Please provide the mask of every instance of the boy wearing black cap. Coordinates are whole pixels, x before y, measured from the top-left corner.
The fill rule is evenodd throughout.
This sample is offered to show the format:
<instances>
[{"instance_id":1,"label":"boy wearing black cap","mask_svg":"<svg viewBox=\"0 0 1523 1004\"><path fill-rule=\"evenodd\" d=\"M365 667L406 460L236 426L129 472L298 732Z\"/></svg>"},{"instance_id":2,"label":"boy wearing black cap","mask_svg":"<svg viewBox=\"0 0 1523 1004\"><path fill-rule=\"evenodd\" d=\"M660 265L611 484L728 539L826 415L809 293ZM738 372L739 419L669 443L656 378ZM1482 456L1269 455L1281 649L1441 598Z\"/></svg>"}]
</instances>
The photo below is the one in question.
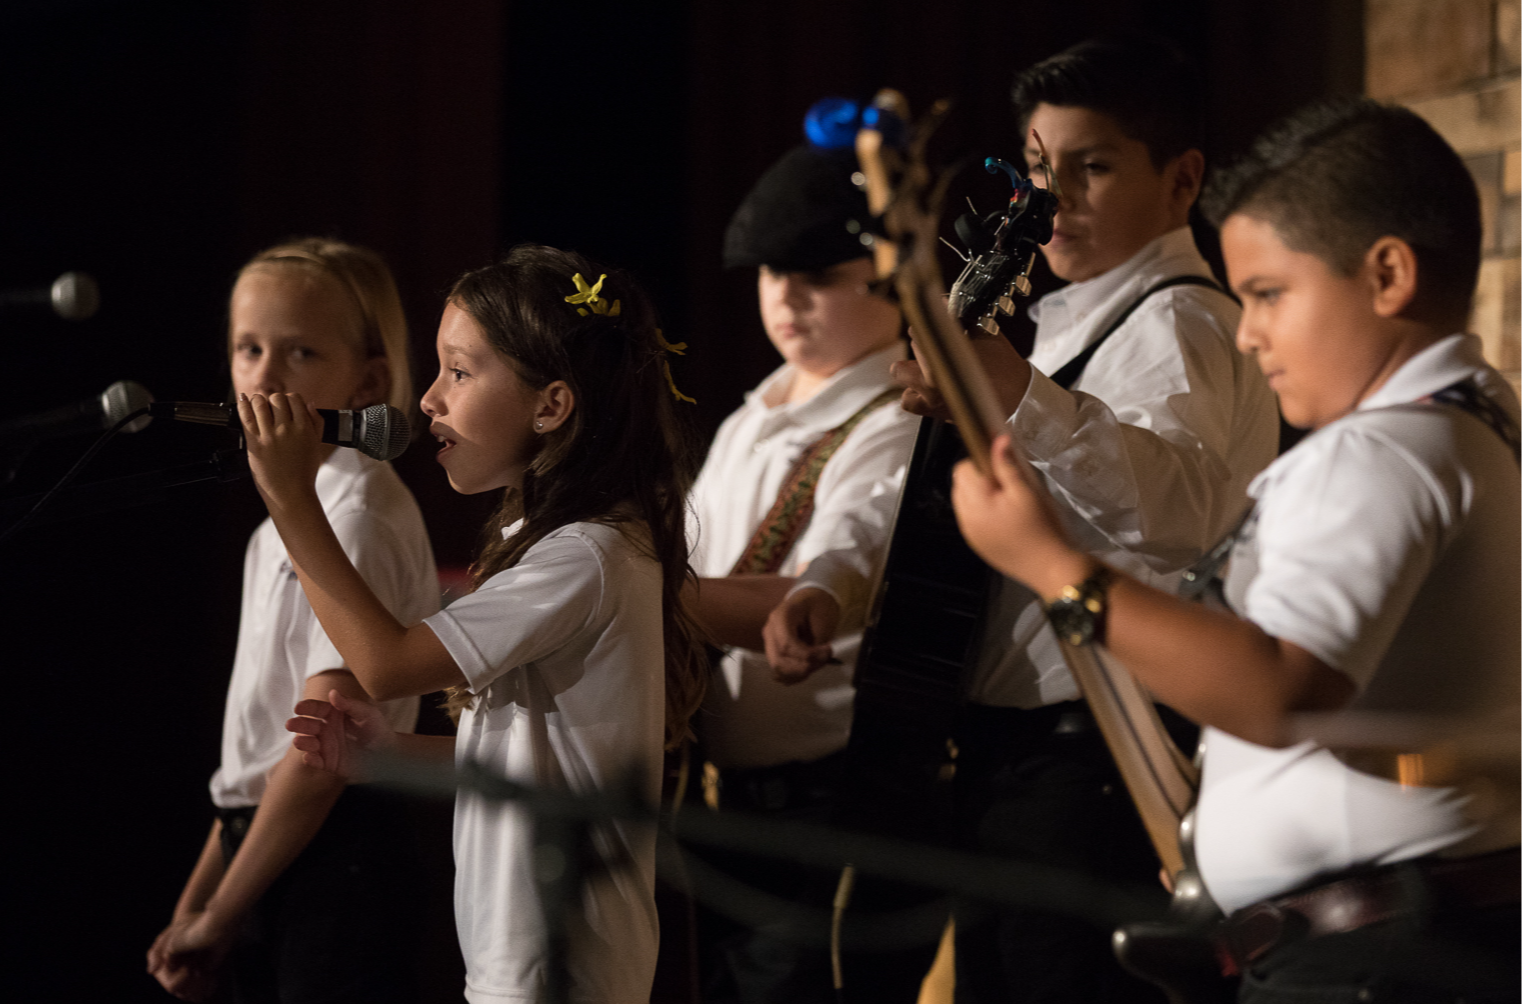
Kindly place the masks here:
<instances>
[{"instance_id":1,"label":"boy wearing black cap","mask_svg":"<svg viewBox=\"0 0 1523 1004\"><path fill-rule=\"evenodd\" d=\"M719 769L721 802L727 808L817 820L826 818L852 721L854 636L838 642L835 662L796 687L779 682L760 649L758 627L777 596L761 606L749 628L751 644L717 626L734 620L737 576L794 576L822 551L853 545L842 533L842 518L880 493L897 491L919 422L899 406L900 390L890 376L890 366L906 357L898 308L868 291L874 265L848 224L869 218L865 198L850 179L856 168L853 153L802 146L788 153L763 175L734 216L725 239L725 265L758 269L758 301L766 333L785 363L748 394L745 403L722 424L692 492L692 565L700 577L698 615L722 640L741 642L726 652L697 723L709 761ZM745 1001L834 1001L827 955L747 930L735 930L720 947L721 962ZM742 879L788 899L828 897L831 878L793 865L752 860L726 862Z\"/></svg>"},{"instance_id":2,"label":"boy wearing black cap","mask_svg":"<svg viewBox=\"0 0 1523 1004\"><path fill-rule=\"evenodd\" d=\"M1273 398L1263 378L1232 349L1239 308L1215 284L1186 223L1202 181L1198 85L1183 58L1163 42L1086 42L1022 72L1012 90L1034 182L1048 185L1037 161L1045 147L1059 199L1053 240L1041 249L1054 274L1071 283L1031 307L1038 328L1029 362L998 337L974 342L1009 416L1008 426L1042 474L1073 538L1088 551L1152 584L1168 587L1243 511L1247 484L1274 457L1278 428ZM1148 883L1159 866L1098 731L1063 660L1037 596L1008 580L997 593L957 734L959 827L977 849L1088 872L1119 883ZM1108 929L1052 911L970 909L957 917L957 1001L1091 1002L1157 999L1152 989L1125 974L1111 956ZM806 643L833 634L841 597L858 595L872 572L849 548L819 556L766 626L766 644L780 675L804 677L829 656L830 646ZM895 371L928 412L940 401L911 362ZM893 511L884 505L858 514L855 538L870 539L869 524L886 527Z\"/></svg>"}]
</instances>

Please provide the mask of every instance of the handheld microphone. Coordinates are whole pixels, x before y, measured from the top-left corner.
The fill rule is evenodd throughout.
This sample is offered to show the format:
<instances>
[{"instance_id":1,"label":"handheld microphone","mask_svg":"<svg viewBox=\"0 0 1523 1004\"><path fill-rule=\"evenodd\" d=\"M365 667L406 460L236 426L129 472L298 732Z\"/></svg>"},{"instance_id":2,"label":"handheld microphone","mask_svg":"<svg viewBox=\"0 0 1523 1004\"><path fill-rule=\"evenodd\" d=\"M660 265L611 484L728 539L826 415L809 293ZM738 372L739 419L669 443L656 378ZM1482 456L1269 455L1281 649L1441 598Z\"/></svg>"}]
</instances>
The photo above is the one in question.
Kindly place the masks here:
<instances>
[{"instance_id":1,"label":"handheld microphone","mask_svg":"<svg viewBox=\"0 0 1523 1004\"><path fill-rule=\"evenodd\" d=\"M94 315L99 307L99 290L95 280L85 272L71 271L62 275L48 287L23 289L0 290L0 307L46 305L61 317L70 320L84 320Z\"/></svg>"},{"instance_id":2,"label":"handheld microphone","mask_svg":"<svg viewBox=\"0 0 1523 1004\"><path fill-rule=\"evenodd\" d=\"M153 395L136 381L117 381L98 396L54 409L0 422L0 445L20 445L29 446L46 439L107 430L132 413L153 405ZM151 420L150 415L144 415L125 426L123 431L136 432L147 426Z\"/></svg>"},{"instance_id":3,"label":"handheld microphone","mask_svg":"<svg viewBox=\"0 0 1523 1004\"><path fill-rule=\"evenodd\" d=\"M406 415L390 405L376 404L359 411L323 409L316 410L323 421L322 442L354 449L377 460L388 461L404 453L412 435ZM242 424L236 407L222 404L183 402L156 402L151 405L151 414L156 417L196 423L241 428Z\"/></svg>"}]
</instances>

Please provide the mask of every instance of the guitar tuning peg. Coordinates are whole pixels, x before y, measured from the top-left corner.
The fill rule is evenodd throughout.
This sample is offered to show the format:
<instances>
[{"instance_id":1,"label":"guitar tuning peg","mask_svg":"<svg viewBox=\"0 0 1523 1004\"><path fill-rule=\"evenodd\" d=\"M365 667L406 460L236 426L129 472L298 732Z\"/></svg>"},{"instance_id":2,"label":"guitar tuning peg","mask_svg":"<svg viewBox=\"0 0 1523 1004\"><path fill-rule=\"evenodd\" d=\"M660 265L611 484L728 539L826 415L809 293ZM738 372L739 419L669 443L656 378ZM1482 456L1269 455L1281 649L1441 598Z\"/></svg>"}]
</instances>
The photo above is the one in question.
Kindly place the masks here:
<instances>
[{"instance_id":1,"label":"guitar tuning peg","mask_svg":"<svg viewBox=\"0 0 1523 1004\"><path fill-rule=\"evenodd\" d=\"M997 302L997 306L1000 311L1007 315L1014 315L1016 311L1014 300L1008 294L1001 296Z\"/></svg>"},{"instance_id":2,"label":"guitar tuning peg","mask_svg":"<svg viewBox=\"0 0 1523 1004\"><path fill-rule=\"evenodd\" d=\"M979 328L991 336L997 336L1002 334L1000 327L993 313L984 316L979 323Z\"/></svg>"},{"instance_id":3,"label":"guitar tuning peg","mask_svg":"<svg viewBox=\"0 0 1523 1004\"><path fill-rule=\"evenodd\" d=\"M1024 275L1017 275L1012 282L1010 286L1010 292L1023 297L1029 296L1032 288L1029 278ZM1009 298L1010 293L1007 293L1006 298Z\"/></svg>"}]
</instances>

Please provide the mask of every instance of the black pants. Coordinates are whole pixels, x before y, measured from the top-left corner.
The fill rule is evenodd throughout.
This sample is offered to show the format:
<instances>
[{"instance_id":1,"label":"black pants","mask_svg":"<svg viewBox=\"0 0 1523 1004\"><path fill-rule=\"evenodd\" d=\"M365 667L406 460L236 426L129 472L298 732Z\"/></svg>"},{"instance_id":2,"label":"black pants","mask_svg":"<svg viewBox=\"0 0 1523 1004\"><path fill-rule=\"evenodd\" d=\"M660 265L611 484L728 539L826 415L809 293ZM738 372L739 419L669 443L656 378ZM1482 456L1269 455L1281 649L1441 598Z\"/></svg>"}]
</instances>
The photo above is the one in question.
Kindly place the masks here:
<instances>
[{"instance_id":1,"label":"black pants","mask_svg":"<svg viewBox=\"0 0 1523 1004\"><path fill-rule=\"evenodd\" d=\"M968 850L1076 870L1158 899L1160 909L1168 899L1158 880L1159 863L1107 749L1082 701L1024 711L971 705L963 708L956 738L959 752L954 786L958 827ZM1111 930L1058 911L1019 909L962 901L956 911L956 1001L961 1004L1145 1002L1163 1004L1163 993L1123 971L1110 949ZM1177 723L1186 734L1190 727L1182 719Z\"/></svg>"},{"instance_id":2,"label":"black pants","mask_svg":"<svg viewBox=\"0 0 1523 1004\"><path fill-rule=\"evenodd\" d=\"M825 929L816 929L810 940L764 925L751 927L700 905L698 921L704 1004L913 1004L936 952L938 929L931 930L922 944L898 945L885 950L847 950L842 953L844 986L839 999L835 991ZM757 770L723 772L721 802L724 809L758 814L773 819L832 825L838 822L836 809L843 753L822 760ZM785 901L810 907L818 918L830 909L840 877L839 870L807 867L784 860L704 848L701 858L733 879ZM930 897L859 874L849 910L852 915L896 914Z\"/></svg>"},{"instance_id":3,"label":"black pants","mask_svg":"<svg viewBox=\"0 0 1523 1004\"><path fill-rule=\"evenodd\" d=\"M1451 916L1427 916L1389 921L1348 932L1303 940L1275 949L1245 974L1239 999L1244 1004L1505 1004L1520 1001L1519 907L1514 905Z\"/></svg>"},{"instance_id":4,"label":"black pants","mask_svg":"<svg viewBox=\"0 0 1523 1004\"><path fill-rule=\"evenodd\" d=\"M273 883L245 920L243 931L224 968L222 981L226 998L241 1004L310 1004L339 1002L401 1004L418 1000L414 959L418 949L423 906L422 876L412 832L394 797L360 786L349 786L336 802L322 828L292 864ZM241 843L254 810L221 810L223 859L230 862Z\"/></svg>"}]
</instances>

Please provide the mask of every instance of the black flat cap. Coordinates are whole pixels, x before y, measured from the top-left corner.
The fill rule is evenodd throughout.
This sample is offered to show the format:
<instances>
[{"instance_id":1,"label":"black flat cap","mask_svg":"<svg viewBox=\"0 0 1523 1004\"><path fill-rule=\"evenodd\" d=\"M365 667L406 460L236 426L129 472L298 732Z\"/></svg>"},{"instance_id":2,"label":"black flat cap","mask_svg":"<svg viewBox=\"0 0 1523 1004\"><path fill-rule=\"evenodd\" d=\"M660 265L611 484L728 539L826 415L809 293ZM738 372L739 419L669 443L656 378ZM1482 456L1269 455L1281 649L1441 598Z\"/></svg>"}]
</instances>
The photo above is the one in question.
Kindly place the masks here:
<instances>
[{"instance_id":1,"label":"black flat cap","mask_svg":"<svg viewBox=\"0 0 1523 1004\"><path fill-rule=\"evenodd\" d=\"M850 180L859 167L852 149L822 151L806 144L789 151L759 179L730 221L724 240L724 265L730 267L765 265L776 271L812 271L870 254L856 231L864 230L870 218L865 196Z\"/></svg>"}]
</instances>

